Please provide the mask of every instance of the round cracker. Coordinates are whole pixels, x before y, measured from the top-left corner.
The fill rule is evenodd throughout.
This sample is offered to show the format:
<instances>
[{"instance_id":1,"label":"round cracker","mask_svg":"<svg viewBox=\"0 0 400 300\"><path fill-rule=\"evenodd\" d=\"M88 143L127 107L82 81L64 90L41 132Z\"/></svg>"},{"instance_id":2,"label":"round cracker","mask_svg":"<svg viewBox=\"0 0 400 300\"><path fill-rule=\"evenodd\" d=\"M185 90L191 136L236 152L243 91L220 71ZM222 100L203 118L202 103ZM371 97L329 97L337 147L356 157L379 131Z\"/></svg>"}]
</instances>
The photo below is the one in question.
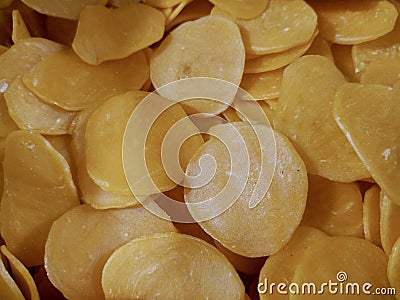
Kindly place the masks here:
<instances>
[{"instance_id":1,"label":"round cracker","mask_svg":"<svg viewBox=\"0 0 400 300\"><path fill-rule=\"evenodd\" d=\"M309 175L309 185L307 203L306 209L303 218L302 223L306 225L315 227L325 232L331 236L352 236L362 238L364 237L363 230L363 206L361 193L356 183L343 183L331 181L321 177L313 175Z\"/></svg>"},{"instance_id":2,"label":"round cracker","mask_svg":"<svg viewBox=\"0 0 400 300\"><path fill-rule=\"evenodd\" d=\"M259 16L250 20L244 20L236 19L224 11L217 8L212 9L212 15L221 15L235 20L239 27L243 37L246 53L261 54L267 54L281 52L306 43L312 38L317 27L317 16L313 9L303 0L271 0L265 11Z\"/></svg>"},{"instance_id":3,"label":"round cracker","mask_svg":"<svg viewBox=\"0 0 400 300\"><path fill-rule=\"evenodd\" d=\"M81 194L82 200L89 204L93 207L97 209L122 208L132 206L139 204L136 198L131 194L124 195L104 190L91 179L88 173L87 167L86 148L86 141L85 137L87 124L88 120L93 112L100 104L96 104L80 112L74 121L72 130L71 151L77 170L77 184Z\"/></svg>"},{"instance_id":4,"label":"round cracker","mask_svg":"<svg viewBox=\"0 0 400 300\"><path fill-rule=\"evenodd\" d=\"M26 299L33 300L40 300L38 291L35 283L31 275L26 267L9 251L4 244L1 248L1 254L5 256L7 260L10 265L11 272L16 283L22 293ZM1 298L9 300L11 298Z\"/></svg>"},{"instance_id":5,"label":"round cracker","mask_svg":"<svg viewBox=\"0 0 400 300\"><path fill-rule=\"evenodd\" d=\"M102 287L107 299L126 299L130 298L145 299L239 299L244 299L244 286L234 268L228 261L216 248L201 240L190 236L177 233L151 235L136 239L116 250L110 257L104 267L102 277ZM223 289L216 286L218 282L223 282Z\"/></svg>"},{"instance_id":6,"label":"round cracker","mask_svg":"<svg viewBox=\"0 0 400 300\"><path fill-rule=\"evenodd\" d=\"M166 232L175 232L172 222L164 220L152 214L142 207L121 209L99 210L94 209L88 205L84 204L72 209L55 221L52 226L46 242L45 265L49 280L69 299L105 299L101 286L101 274L104 264L115 249L133 239L143 235ZM156 204L152 203L154 209L162 210Z\"/></svg>"},{"instance_id":7,"label":"round cracker","mask_svg":"<svg viewBox=\"0 0 400 300\"><path fill-rule=\"evenodd\" d=\"M4 196L1 202L1 233L9 250L26 266L43 265L45 243L47 235L54 220L73 207L79 204L77 193L68 164L65 160L51 145L45 138L36 133L21 130L10 133L7 138L5 149L5 157L3 165L4 171Z\"/></svg>"},{"instance_id":8,"label":"round cracker","mask_svg":"<svg viewBox=\"0 0 400 300\"><path fill-rule=\"evenodd\" d=\"M116 9L109 8L99 5L86 6L81 13L75 37L72 46L75 52L84 62L94 65L98 65L104 61L120 59L127 57L132 54L147 47L160 40L163 36L165 19L161 12L151 6L133 3Z\"/></svg>"},{"instance_id":9,"label":"round cracker","mask_svg":"<svg viewBox=\"0 0 400 300\"><path fill-rule=\"evenodd\" d=\"M81 12L87 5L101 4L104 5L107 3L107 0L71 0L73 1L56 0L48 2L44 2L40 0L23 0L22 2L28 6L36 11L40 12L41 14L73 20L78 20Z\"/></svg>"},{"instance_id":10,"label":"round cracker","mask_svg":"<svg viewBox=\"0 0 400 300\"><path fill-rule=\"evenodd\" d=\"M318 24L321 35L328 41L338 44L357 44L373 40L388 33L393 30L398 14L396 8L389 1L383 0L366 0L362 1L354 0L326 0L322 1L316 0L310 0L309 3L318 15Z\"/></svg>"},{"instance_id":11,"label":"round cracker","mask_svg":"<svg viewBox=\"0 0 400 300\"><path fill-rule=\"evenodd\" d=\"M400 140L398 137L398 130L400 127L400 107L398 103L399 91L386 86L376 85L366 85L353 83L349 83L340 87L336 93L333 106L333 114L337 123L365 165L371 175L381 188L395 203L400 204L400 169L398 166L399 162Z\"/></svg>"},{"instance_id":12,"label":"round cracker","mask_svg":"<svg viewBox=\"0 0 400 300\"><path fill-rule=\"evenodd\" d=\"M206 16L195 21L187 22L174 29L163 41L151 57L150 68L150 75L153 85L157 88L177 80L196 77L208 77L215 78L227 81L235 85L239 85L242 77L244 65L244 49L241 36L238 27L231 21L220 17L210 16ZM229 101L233 101L233 96L232 99L227 99L227 103L220 103L215 101L205 100L194 100L184 103L184 105L195 111L208 113L219 114L227 108ZM160 93L165 96L174 100L183 100L179 93L172 95L164 95L161 88Z\"/></svg>"},{"instance_id":13,"label":"round cracker","mask_svg":"<svg viewBox=\"0 0 400 300\"><path fill-rule=\"evenodd\" d=\"M269 290L267 284L271 283L292 282L292 278L299 263L300 264L305 253L310 247L312 247L316 240L328 237L325 233L315 228L302 225L300 225L294 233L289 242L277 253L268 257L260 272L258 280L258 285L259 295L261 300L269 300L282 299L289 300L289 295L280 294L273 290Z\"/></svg>"},{"instance_id":14,"label":"round cracker","mask_svg":"<svg viewBox=\"0 0 400 300\"><path fill-rule=\"evenodd\" d=\"M330 282L338 284L338 289L341 282L345 291L347 283L354 283L360 285L360 293L350 296L354 299L388 299L387 295L382 295L372 294L373 289L370 289L370 296L362 291L364 283L370 283L373 287L388 288L389 284L386 273L387 265L387 258L382 249L365 240L353 237L332 237L319 239L314 242L312 247L309 247L295 271L292 282L295 282L300 289L299 293L290 296L291 299L337 299L336 293L328 293L329 289L326 285L323 293L318 295L313 293L301 292L304 283L311 283L315 285L317 292L321 290L322 284ZM336 255L339 250L341 255Z\"/></svg>"},{"instance_id":15,"label":"round cracker","mask_svg":"<svg viewBox=\"0 0 400 300\"><path fill-rule=\"evenodd\" d=\"M46 103L42 101L25 87L20 76L18 76L9 87L4 95L10 115L16 123L20 129L31 130L42 134L55 135L65 134L69 133L69 128L73 119L76 117L76 113L65 110L51 104Z\"/></svg>"},{"instance_id":16,"label":"round cracker","mask_svg":"<svg viewBox=\"0 0 400 300\"><path fill-rule=\"evenodd\" d=\"M320 56L305 56L298 59L285 69L281 86L281 91L274 123L277 129L281 131L289 137L300 154L306 165L309 173L321 176L331 180L342 182L349 182L368 177L368 172L352 147L336 123L332 113L332 104L336 90L340 86L346 82L341 73L328 58Z\"/></svg>"},{"instance_id":17,"label":"round cracker","mask_svg":"<svg viewBox=\"0 0 400 300\"><path fill-rule=\"evenodd\" d=\"M217 138L213 137L200 148L189 164L187 170L187 176L193 176L199 174L197 178L201 183L207 178L212 178L204 186L185 189L185 203L198 205L189 205L189 211L196 221L203 220L198 224L211 236L232 252L248 257L257 257L270 255L277 252L290 238L301 220L305 206L307 186L307 178L304 163L286 137L277 132L273 132L276 146L270 136L264 136L259 141L250 124L237 122L213 127L211 132L232 146L228 148ZM276 168L268 191L265 195L259 190L259 186L268 186L268 179L262 177L260 172L267 172L276 162ZM216 161L215 174L209 174L213 171L204 156L211 156ZM272 130L265 125L254 125L258 133L264 130ZM230 207L216 216L216 212L226 206ZM250 164L250 173L246 173L246 161ZM250 209L250 203L254 199L257 204ZM190 180L188 187L192 186L198 182ZM206 160L201 165L201 173L199 164L200 160ZM260 142L263 153L261 161ZM211 219L206 218L211 214L215 216ZM284 200L286 205L281 205Z\"/></svg>"},{"instance_id":18,"label":"round cracker","mask_svg":"<svg viewBox=\"0 0 400 300\"><path fill-rule=\"evenodd\" d=\"M227 12L236 18L241 19L253 19L257 17L263 13L266 9L269 4L269 0L251 0L244 3L240 0L211 0L210 2L214 4L217 7Z\"/></svg>"},{"instance_id":19,"label":"round cracker","mask_svg":"<svg viewBox=\"0 0 400 300\"><path fill-rule=\"evenodd\" d=\"M108 61L98 66L93 66L84 62L70 49L64 49L48 57L23 76L23 81L26 86L41 99L46 103L53 104L65 109L74 111L81 110L93 103L108 99L113 96L132 90L136 90L141 88L148 78L149 72L147 59L142 51L133 54L123 59L112 61Z\"/></svg>"}]
</instances>

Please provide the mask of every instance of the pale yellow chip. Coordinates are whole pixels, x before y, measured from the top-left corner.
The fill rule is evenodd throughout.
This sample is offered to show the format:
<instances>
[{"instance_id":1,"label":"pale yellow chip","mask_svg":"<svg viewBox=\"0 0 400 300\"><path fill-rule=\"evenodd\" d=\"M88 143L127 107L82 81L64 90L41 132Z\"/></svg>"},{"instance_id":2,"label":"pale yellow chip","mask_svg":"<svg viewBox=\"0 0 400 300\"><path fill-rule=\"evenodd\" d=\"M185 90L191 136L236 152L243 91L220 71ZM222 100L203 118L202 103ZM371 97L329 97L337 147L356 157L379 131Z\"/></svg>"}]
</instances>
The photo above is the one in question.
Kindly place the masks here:
<instances>
[{"instance_id":1,"label":"pale yellow chip","mask_svg":"<svg viewBox=\"0 0 400 300\"><path fill-rule=\"evenodd\" d=\"M383 193L381 193L380 202L380 231L382 248L383 248L388 256L391 253L393 245L400 236L400 206L399 206L392 202L392 200Z\"/></svg>"},{"instance_id":2,"label":"pale yellow chip","mask_svg":"<svg viewBox=\"0 0 400 300\"><path fill-rule=\"evenodd\" d=\"M5 256L8 261L10 265L11 272L16 283L22 293L26 299L31 300L40 300L37 288L35 283L31 275L26 267L9 251L4 244L1 248L1 254ZM10 298L1 298L8 300Z\"/></svg>"},{"instance_id":3,"label":"pale yellow chip","mask_svg":"<svg viewBox=\"0 0 400 300\"><path fill-rule=\"evenodd\" d=\"M244 44L247 53L260 54L267 54L281 52L306 43L312 38L317 27L317 15L309 5L304 0L271 0L266 10L259 16L250 20L235 20L239 27L242 34ZM212 9L212 15L219 15L233 19L235 18L217 7Z\"/></svg>"},{"instance_id":4,"label":"pale yellow chip","mask_svg":"<svg viewBox=\"0 0 400 300\"><path fill-rule=\"evenodd\" d=\"M14 120L10 116L6 101L3 93L0 93L0 137L3 138L7 137L8 134L13 131L18 129L18 127Z\"/></svg>"},{"instance_id":5,"label":"pale yellow chip","mask_svg":"<svg viewBox=\"0 0 400 300\"><path fill-rule=\"evenodd\" d=\"M7 136L5 151L5 158L3 163L4 173L4 195L1 202L1 233L9 250L27 266L33 266L43 264L45 242L52 223L58 217L79 203L76 189L72 179L69 166L63 157L53 148L49 142L39 134L26 131L15 131Z\"/></svg>"},{"instance_id":6,"label":"pale yellow chip","mask_svg":"<svg viewBox=\"0 0 400 300\"><path fill-rule=\"evenodd\" d=\"M364 70L373 62L385 59L393 59L398 60L400 57L400 24L393 32L380 38L373 41L353 46L352 51L352 58L355 66L355 70L359 72Z\"/></svg>"},{"instance_id":7,"label":"pale yellow chip","mask_svg":"<svg viewBox=\"0 0 400 300\"><path fill-rule=\"evenodd\" d=\"M239 19L253 19L261 15L266 9L269 4L270 0L252 0L243 2L242 0L211 0L210 2L214 4L217 7L227 12L233 16Z\"/></svg>"},{"instance_id":8,"label":"pale yellow chip","mask_svg":"<svg viewBox=\"0 0 400 300\"><path fill-rule=\"evenodd\" d=\"M102 286L106 299L228 299L245 299L245 288L239 276L233 267L228 261L216 248L201 240L190 236L177 233L169 233L167 234L157 234L136 239L117 249L110 257L104 267L102 277Z\"/></svg>"},{"instance_id":9,"label":"pale yellow chip","mask_svg":"<svg viewBox=\"0 0 400 300\"><path fill-rule=\"evenodd\" d=\"M232 252L248 257L257 257L270 255L277 252L290 238L301 220L306 203L307 179L304 163L286 137L264 125L255 125L251 126L247 123L239 122L215 126L210 129L210 134L214 136L200 148L190 162L186 172L188 176L197 176L193 178L187 177L185 183L192 187L197 186L201 187L185 188L185 202L191 204L188 208L193 217L208 234ZM214 170L210 161L206 160L206 156L213 157L216 165ZM270 187L268 179L275 164L276 157L276 169L271 177L272 181ZM270 188L265 193L261 189L266 186ZM203 186L199 184L209 178ZM226 210L219 211L221 207L226 207ZM255 200L255 206L250 207ZM249 173L245 170L249 166Z\"/></svg>"},{"instance_id":10,"label":"pale yellow chip","mask_svg":"<svg viewBox=\"0 0 400 300\"><path fill-rule=\"evenodd\" d=\"M388 266L388 270L387 272L389 281L392 287L396 289L397 292L400 288L400 237L396 242L389 257ZM398 300L398 295L397 298Z\"/></svg>"},{"instance_id":11,"label":"pale yellow chip","mask_svg":"<svg viewBox=\"0 0 400 300\"><path fill-rule=\"evenodd\" d=\"M331 60L333 60L333 57L330 43L325 40L319 33L314 39L312 43L306 52L305 55L317 55L324 56L330 59Z\"/></svg>"},{"instance_id":12,"label":"pale yellow chip","mask_svg":"<svg viewBox=\"0 0 400 300\"><path fill-rule=\"evenodd\" d=\"M371 41L360 44L354 45L352 49L352 56L356 72L360 72L367 68L370 63L376 60L389 59L400 59L400 18L398 17L394 28L391 32L383 36ZM396 1L390 1L397 9L399 13L400 10L400 4Z\"/></svg>"},{"instance_id":13,"label":"pale yellow chip","mask_svg":"<svg viewBox=\"0 0 400 300\"><path fill-rule=\"evenodd\" d=\"M268 288L268 284L273 282L276 283L287 282L291 283L295 271L298 264L301 262L305 252L311 247L312 247L315 241L327 237L325 233L315 228L301 225L296 230L288 243L277 253L268 257L260 272L258 280L259 288L259 295L261 300L289 300L289 295L285 295L272 292Z\"/></svg>"},{"instance_id":14,"label":"pale yellow chip","mask_svg":"<svg viewBox=\"0 0 400 300\"><path fill-rule=\"evenodd\" d=\"M120 59L127 57L132 54L147 47L160 40L163 36L165 19L161 12L150 6L142 4L132 4L117 8L107 8L101 5L93 5L85 7L80 16L76 33L72 46L74 50L81 59L87 63L94 65L98 65L104 61Z\"/></svg>"},{"instance_id":15,"label":"pale yellow chip","mask_svg":"<svg viewBox=\"0 0 400 300\"><path fill-rule=\"evenodd\" d=\"M183 181L188 163L193 156L203 144L203 139L199 133L198 129L187 115L181 106L153 93L144 99L142 103L138 106L127 124L124 138L123 151L124 169L129 186L134 195L147 195L170 190Z\"/></svg>"},{"instance_id":16,"label":"pale yellow chip","mask_svg":"<svg viewBox=\"0 0 400 300\"><path fill-rule=\"evenodd\" d=\"M398 81L400 80L400 57L394 59L389 59L375 60L371 62L365 70L361 73L360 80L361 83L370 84L379 84L383 85L392 86Z\"/></svg>"},{"instance_id":17,"label":"pale yellow chip","mask_svg":"<svg viewBox=\"0 0 400 300\"><path fill-rule=\"evenodd\" d=\"M98 66L93 66L85 63L70 49L66 49L53 54L48 57L23 76L23 83L42 100L47 103L54 104L62 108L69 110L80 110L95 102L105 100L111 97L131 90L140 89L149 77L149 69L147 60L143 52L140 51L126 58L118 60L105 62Z\"/></svg>"},{"instance_id":18,"label":"pale yellow chip","mask_svg":"<svg viewBox=\"0 0 400 300\"><path fill-rule=\"evenodd\" d=\"M55 17L47 16L45 25L48 38L59 43L69 46L71 46L76 33L78 23L77 21L60 18Z\"/></svg>"},{"instance_id":19,"label":"pale yellow chip","mask_svg":"<svg viewBox=\"0 0 400 300\"><path fill-rule=\"evenodd\" d=\"M369 241L378 246L381 246L380 223L380 189L378 185L374 185L366 191L364 195L363 208L363 219L365 239Z\"/></svg>"},{"instance_id":20,"label":"pale yellow chip","mask_svg":"<svg viewBox=\"0 0 400 300\"><path fill-rule=\"evenodd\" d=\"M132 194L124 195L114 193L103 189L93 182L89 175L87 170L86 149L86 144L85 135L87 122L92 113L100 104L94 105L80 112L73 124L72 131L71 151L77 170L77 184L81 194L82 200L97 209L121 208L131 206L138 204L138 201L134 198Z\"/></svg>"},{"instance_id":21,"label":"pale yellow chip","mask_svg":"<svg viewBox=\"0 0 400 300\"><path fill-rule=\"evenodd\" d=\"M360 73L356 72L356 70L352 60L351 52L353 47L352 46L344 45L340 45L334 44L331 48L335 64L338 69L342 72L345 77L347 81L354 82L359 82L360 80Z\"/></svg>"},{"instance_id":22,"label":"pale yellow chip","mask_svg":"<svg viewBox=\"0 0 400 300\"><path fill-rule=\"evenodd\" d=\"M123 195L130 195L131 193L124 173L122 157L122 147L125 128L132 113L140 101L148 95L148 93L139 91L133 91L111 98L97 108L90 116L87 122L85 137L87 169L89 175L94 182L104 190ZM172 186L168 186L167 190L175 186L172 182Z\"/></svg>"},{"instance_id":23,"label":"pale yellow chip","mask_svg":"<svg viewBox=\"0 0 400 300\"><path fill-rule=\"evenodd\" d=\"M42 38L29 38L20 41L15 44L7 51L0 56L0 93L4 93L13 80L18 76L24 74L31 69L38 63L48 56L64 48L62 45Z\"/></svg>"},{"instance_id":24,"label":"pale yellow chip","mask_svg":"<svg viewBox=\"0 0 400 300\"><path fill-rule=\"evenodd\" d=\"M3 196L0 214L1 247L0 270L0 300L39 299L38 290L42 299L189 299L193 298L238 299L258 299L257 291L272 283L315 283L338 282L338 273L345 273L345 282L372 283L375 288L400 287L400 171L399 167L400 25L398 0L82 0L17 0L4 10L12 1L0 0L0 43L11 47L0 46L0 163L0 192ZM198 97L167 109L146 133L146 122L160 106L169 105L187 93L162 94L161 100L135 116L128 157L123 139L129 137L128 119L149 94L138 90L153 90L174 81L194 77L218 78L239 85L255 98L239 103L231 97L227 104ZM174 139L197 130L193 116L183 122L188 115L201 112L212 114L236 123L215 126L201 138L198 133L165 157L163 140L169 133ZM152 194L161 192L178 201L186 201L195 223L174 225L162 209L151 200ZM273 294L260 292L260 299L314 299L317 295L280 295L275 285ZM257 122L255 129L274 127L270 137L257 141L248 121ZM276 169L271 182L258 176L266 163L272 165L277 154ZM360 294L352 299L394 299L390 296ZM331 295L326 288L320 299L348 298L348 295ZM30 276L45 262L49 280L43 265L39 272L45 280ZM179 175L171 177L166 165L175 167ZM181 186L187 166L185 198ZM244 115L239 112L253 106L258 108ZM186 127L180 131L173 127L178 121ZM249 174L245 174L247 154L250 160ZM249 277L258 273L260 281L251 282ZM208 184L196 176L210 175ZM225 137L229 147L212 135ZM202 182L201 187L190 187L198 179ZM241 281L234 268L245 274ZM29 33L51 39L31 38ZM167 37L162 34L172 28L176 28ZM209 214L215 214L211 220L203 220ZM260 185L268 188L262 195ZM145 143L140 138L148 132Z\"/></svg>"},{"instance_id":25,"label":"pale yellow chip","mask_svg":"<svg viewBox=\"0 0 400 300\"><path fill-rule=\"evenodd\" d=\"M159 8L168 8L173 7L183 1L181 0L147 0L144 2L148 5Z\"/></svg>"},{"instance_id":26,"label":"pale yellow chip","mask_svg":"<svg viewBox=\"0 0 400 300\"><path fill-rule=\"evenodd\" d=\"M321 177L313 175L309 175L309 185L307 203L306 209L302 221L303 224L317 228L332 236L352 236L362 238L364 237L363 230L363 205L361 193L356 183L343 183L331 181Z\"/></svg>"},{"instance_id":27,"label":"pale yellow chip","mask_svg":"<svg viewBox=\"0 0 400 300\"><path fill-rule=\"evenodd\" d=\"M362 1L356 0L326 0L322 1L316 0L307 1L318 14L318 24L321 35L328 41L338 44L357 44L373 40L388 33L393 30L398 14L396 8L389 1L383 0L366 0Z\"/></svg>"},{"instance_id":28,"label":"pale yellow chip","mask_svg":"<svg viewBox=\"0 0 400 300\"><path fill-rule=\"evenodd\" d=\"M18 41L23 39L30 38L31 36L21 15L19 11L17 10L13 10L12 13L13 30L12 33L12 39L14 43L18 42Z\"/></svg>"},{"instance_id":29,"label":"pale yellow chip","mask_svg":"<svg viewBox=\"0 0 400 300\"><path fill-rule=\"evenodd\" d=\"M116 248L123 245L133 239L144 235L176 231L171 221L164 220L152 214L143 207L122 209L97 210L85 204L72 209L55 221L52 226L47 239L45 254L45 266L50 281L69 299L105 299L101 287L101 273L104 265L108 258ZM161 210L155 203L150 204L154 209Z\"/></svg>"},{"instance_id":30,"label":"pale yellow chip","mask_svg":"<svg viewBox=\"0 0 400 300\"><path fill-rule=\"evenodd\" d=\"M293 62L297 58L301 56L308 50L312 43L313 39L304 44L290 49L282 52L268 54L246 60L245 65L244 73L259 73L276 70L286 66Z\"/></svg>"},{"instance_id":31,"label":"pale yellow chip","mask_svg":"<svg viewBox=\"0 0 400 300\"><path fill-rule=\"evenodd\" d=\"M331 237L318 239L306 251L295 271L292 281L296 283L300 289L300 292L295 295L290 295L290 299L299 299L303 300L312 299L338 299L337 294L329 292L329 288L325 285L323 294L306 293L301 293L301 289L304 283L311 283L318 287L317 291L321 290L322 284L326 284L330 282L336 284L343 283L345 289L346 283L354 283L360 285L360 293L349 296L344 294L342 298L360 299L364 300L369 299L393 299L393 297L382 295L372 295L373 289L370 289L371 295L362 292L362 288L365 283L369 283L373 287L388 288L389 284L386 273L387 267L387 257L382 249L365 240L353 237ZM336 254L340 251L340 255Z\"/></svg>"},{"instance_id":32,"label":"pale yellow chip","mask_svg":"<svg viewBox=\"0 0 400 300\"><path fill-rule=\"evenodd\" d=\"M104 5L107 3L107 0L73 0L69 1L61 0L44 1L38 0L22 0L22 2L36 11L40 12L41 14L73 20L78 20L81 12L87 5L101 4Z\"/></svg>"},{"instance_id":33,"label":"pale yellow chip","mask_svg":"<svg viewBox=\"0 0 400 300\"><path fill-rule=\"evenodd\" d=\"M53 135L67 134L72 120L76 117L76 113L64 110L54 105L46 103L42 101L25 87L20 76L19 76L11 84L4 95L10 115L20 129L28 130L32 130L39 133Z\"/></svg>"},{"instance_id":34,"label":"pale yellow chip","mask_svg":"<svg viewBox=\"0 0 400 300\"><path fill-rule=\"evenodd\" d=\"M213 6L208 0L193 0L185 6L179 14L171 21L167 24L166 25L166 31L167 31L176 26L188 21L192 21L208 15L209 15Z\"/></svg>"},{"instance_id":35,"label":"pale yellow chip","mask_svg":"<svg viewBox=\"0 0 400 300\"><path fill-rule=\"evenodd\" d=\"M398 99L400 92L388 87L380 85L366 85L353 83L349 83L342 86L337 90L333 106L333 113L336 120L345 135L356 151L358 155L364 163L370 174L386 195L396 203L400 205L400 170L399 166L400 154L400 140L398 135L400 127L400 107Z\"/></svg>"},{"instance_id":36,"label":"pale yellow chip","mask_svg":"<svg viewBox=\"0 0 400 300\"><path fill-rule=\"evenodd\" d=\"M208 16L200 19L182 24L171 32L163 41L153 54L150 64L150 76L155 89L177 80L195 77L208 77L215 78L227 81L235 85L239 85L242 77L244 65L244 49L241 36L237 25L231 21L220 17ZM192 100L182 104L187 108L199 112L218 114L225 110L228 107L229 101L233 101L233 96L224 103L207 100ZM180 93L174 93L170 98L182 100ZM166 97L161 89L160 93Z\"/></svg>"},{"instance_id":37,"label":"pale yellow chip","mask_svg":"<svg viewBox=\"0 0 400 300\"><path fill-rule=\"evenodd\" d=\"M2 257L0 260L0 298L2 299L13 300L26 300L21 291L7 270Z\"/></svg>"},{"instance_id":38,"label":"pale yellow chip","mask_svg":"<svg viewBox=\"0 0 400 300\"><path fill-rule=\"evenodd\" d=\"M178 103L174 105L170 101L162 97L142 92L130 92L110 99L93 112L88 121L86 132L86 155L88 172L93 181L105 190L120 194L130 195L132 190L135 195L147 195L173 189L177 184L170 179L164 168L161 152L164 137L174 123L188 117ZM182 147L179 156L182 168L186 170L186 165L193 154L202 144L201 136L197 136L188 144ZM146 98L142 101L156 101L154 105L140 106L145 109L140 115L136 113L135 118L129 125L139 129L131 130L127 125L129 118L140 102L146 96L156 98ZM142 128L146 122L151 110L154 111L154 107L162 107L169 107L156 119L147 133L146 128ZM125 129L127 130L127 135L129 151L124 154L124 167L122 159L122 148ZM185 129L191 129L195 132L194 125L187 118L184 122L186 125ZM143 134L146 138L142 144L138 136ZM177 138L181 136L179 132L174 132ZM145 180L150 177L151 183ZM129 178L125 179L125 172Z\"/></svg>"},{"instance_id":39,"label":"pale yellow chip","mask_svg":"<svg viewBox=\"0 0 400 300\"><path fill-rule=\"evenodd\" d=\"M282 79L283 73L283 69L277 69L277 70L266 72L254 74L244 74L240 86L247 92L256 100L264 100L277 98L279 97L280 87Z\"/></svg>"},{"instance_id":40,"label":"pale yellow chip","mask_svg":"<svg viewBox=\"0 0 400 300\"><path fill-rule=\"evenodd\" d=\"M277 129L286 134L291 140L306 164L308 173L321 176L331 180L342 182L349 182L368 177L368 172L341 130L334 120L332 112L332 102L337 88L346 82L344 77L328 58L320 56L305 56L298 59L285 69L282 82L280 95L274 123Z\"/></svg>"}]
</instances>

